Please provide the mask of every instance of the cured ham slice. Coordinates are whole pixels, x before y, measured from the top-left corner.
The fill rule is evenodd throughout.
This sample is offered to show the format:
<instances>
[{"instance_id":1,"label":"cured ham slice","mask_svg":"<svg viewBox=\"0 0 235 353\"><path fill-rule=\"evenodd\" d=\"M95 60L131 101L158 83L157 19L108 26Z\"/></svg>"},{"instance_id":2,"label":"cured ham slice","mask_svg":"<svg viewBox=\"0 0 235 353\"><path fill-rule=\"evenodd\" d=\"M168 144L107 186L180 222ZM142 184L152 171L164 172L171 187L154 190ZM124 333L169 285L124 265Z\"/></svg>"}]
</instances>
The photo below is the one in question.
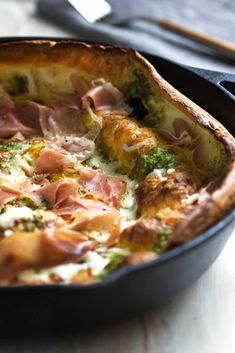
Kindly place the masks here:
<instances>
[{"instance_id":1,"label":"cured ham slice","mask_svg":"<svg viewBox=\"0 0 235 353\"><path fill-rule=\"evenodd\" d=\"M87 193L96 194L100 198L106 203L111 206L116 207L120 207L120 200L123 196L126 191L126 183L118 178L117 177L109 176L101 170L95 170L87 168L80 169L80 177L79 181L82 186Z\"/></svg>"},{"instance_id":2,"label":"cured ham slice","mask_svg":"<svg viewBox=\"0 0 235 353\"><path fill-rule=\"evenodd\" d=\"M49 108L43 105L30 101L25 101L27 102L22 102L15 105L14 112L18 119L26 126L34 130L34 134L41 135L42 133L42 126L44 121L48 120L50 114L51 114L52 110Z\"/></svg>"},{"instance_id":3,"label":"cured ham slice","mask_svg":"<svg viewBox=\"0 0 235 353\"><path fill-rule=\"evenodd\" d=\"M0 205L3 205L11 201L20 197L24 197L32 200L34 204L41 205L41 201L37 194L33 191L32 183L28 180L26 181L13 184L9 182L3 178L0 178Z\"/></svg>"},{"instance_id":4,"label":"cured ham slice","mask_svg":"<svg viewBox=\"0 0 235 353\"><path fill-rule=\"evenodd\" d=\"M26 101L26 102L16 104L7 97L0 97L0 138L9 138L13 136L18 133L20 133L25 137L29 137L37 134L41 134L41 128L40 123L41 119L46 119L51 109L33 102Z\"/></svg>"},{"instance_id":5,"label":"cured ham slice","mask_svg":"<svg viewBox=\"0 0 235 353\"><path fill-rule=\"evenodd\" d=\"M19 196L20 194L21 193L14 190L4 189L1 185L0 187L0 205L4 205L4 204L13 200Z\"/></svg>"},{"instance_id":6,"label":"cured ham slice","mask_svg":"<svg viewBox=\"0 0 235 353\"><path fill-rule=\"evenodd\" d=\"M50 115L47 119L41 120L41 126L43 133L45 137L50 138L54 136L69 135L71 134L80 136L86 134L86 129L81 119L80 102L80 96L76 94L62 94L59 98L55 103L52 110Z\"/></svg>"},{"instance_id":7,"label":"cured ham slice","mask_svg":"<svg viewBox=\"0 0 235 353\"><path fill-rule=\"evenodd\" d=\"M28 137L33 135L35 134L35 130L22 124L17 118L14 113L10 113L12 112L0 116L0 138L8 138L13 136L14 135L18 132L20 132L24 137Z\"/></svg>"},{"instance_id":8,"label":"cured ham slice","mask_svg":"<svg viewBox=\"0 0 235 353\"><path fill-rule=\"evenodd\" d=\"M61 215L64 211L67 214L75 212L77 209L88 210L93 210L98 211L102 210L105 211L110 210L110 207L104 204L103 202L95 200L80 198L78 192L79 186L78 182L74 179L70 178L65 178L46 185L41 188L37 191L48 203L49 208L53 209L53 211Z\"/></svg>"},{"instance_id":9,"label":"cured ham slice","mask_svg":"<svg viewBox=\"0 0 235 353\"><path fill-rule=\"evenodd\" d=\"M17 186L12 184L3 178L0 178L0 204L2 205L12 200L13 200L19 196L23 193Z\"/></svg>"},{"instance_id":10,"label":"cured ham slice","mask_svg":"<svg viewBox=\"0 0 235 353\"><path fill-rule=\"evenodd\" d=\"M35 163L35 169L36 173L47 173L64 172L67 168L76 167L76 162L81 162L89 158L93 154L95 147L94 142L84 137L68 136L70 137L59 137L55 140L49 141L46 142L46 148L42 149Z\"/></svg>"},{"instance_id":11,"label":"cured ham slice","mask_svg":"<svg viewBox=\"0 0 235 353\"><path fill-rule=\"evenodd\" d=\"M157 132L170 143L175 144L173 145L184 146L191 145L194 141L193 142L193 137L191 136L189 127L185 121L181 118L177 118L173 120L172 126L174 131L172 134L170 131L163 129L157 129Z\"/></svg>"},{"instance_id":12,"label":"cured ham slice","mask_svg":"<svg viewBox=\"0 0 235 353\"><path fill-rule=\"evenodd\" d=\"M96 200L80 198L77 196L78 197L70 198L70 200L63 204L63 208L61 204L59 208L53 209L53 213L54 211L57 215L64 216L74 216L74 213L78 210L83 210L90 211L94 210L95 211L99 211L101 210L106 211L109 207L102 202Z\"/></svg>"},{"instance_id":13,"label":"cured ham slice","mask_svg":"<svg viewBox=\"0 0 235 353\"><path fill-rule=\"evenodd\" d=\"M43 187L38 190L39 194L41 194L48 203L49 207L53 209L58 209L63 207L70 206L75 200L78 194L77 192L78 188L78 184L76 180L74 179L69 178L65 178L47 185Z\"/></svg>"},{"instance_id":14,"label":"cured ham slice","mask_svg":"<svg viewBox=\"0 0 235 353\"><path fill-rule=\"evenodd\" d=\"M103 79L99 79L92 82L92 87L82 98L82 103L83 109L87 110L91 106L95 108L95 110L100 111L106 111L104 110L113 111L122 111L128 115L131 111L130 107L125 104L123 96L121 92L109 82L105 82Z\"/></svg>"},{"instance_id":15,"label":"cured ham slice","mask_svg":"<svg viewBox=\"0 0 235 353\"><path fill-rule=\"evenodd\" d=\"M66 170L68 168L73 166L73 163L69 157L59 151L54 150L56 149L46 147L40 152L39 156L36 160L35 165L35 172L40 174L41 173L49 173L62 172Z\"/></svg>"},{"instance_id":16,"label":"cured ham slice","mask_svg":"<svg viewBox=\"0 0 235 353\"><path fill-rule=\"evenodd\" d=\"M13 280L17 274L24 270L32 268L37 269L54 266L69 261L76 261L80 259L85 255L87 251L91 250L95 247L95 242L90 240L82 235L78 233L70 235L52 230L41 232L20 232L0 240L0 282L3 283L6 281Z\"/></svg>"},{"instance_id":17,"label":"cured ham slice","mask_svg":"<svg viewBox=\"0 0 235 353\"><path fill-rule=\"evenodd\" d=\"M1 116L7 113L8 113L14 109L15 105L13 101L8 97L4 96L1 96L0 99L0 114Z\"/></svg>"},{"instance_id":18,"label":"cured ham slice","mask_svg":"<svg viewBox=\"0 0 235 353\"><path fill-rule=\"evenodd\" d=\"M118 212L113 209L108 210L99 210L101 211L89 210L83 211L81 210L77 211L74 216L75 218L74 222L70 225L74 230L79 231L83 231L85 230L90 231L94 230L97 232L105 232L109 233L108 238L107 236L106 244L110 246L117 242L120 234L120 216Z\"/></svg>"},{"instance_id":19,"label":"cured ham slice","mask_svg":"<svg viewBox=\"0 0 235 353\"><path fill-rule=\"evenodd\" d=\"M95 143L91 140L87 138L84 136L79 137L73 136L65 136L67 137L62 137L57 139L55 144L53 144L54 148L64 154L71 155L76 159L76 161L82 162L83 161L90 157L94 152L95 148Z\"/></svg>"},{"instance_id":20,"label":"cured ham slice","mask_svg":"<svg viewBox=\"0 0 235 353\"><path fill-rule=\"evenodd\" d=\"M63 179L45 186L38 191L45 199L48 203L49 207L58 215L63 216L71 216L75 220L66 228L78 231L91 230L96 230L105 231L110 233L109 241L114 241L118 236L120 232L120 215L118 211L112 207L110 207L99 201L79 198L77 191L78 189L78 184L76 180L68 178Z\"/></svg>"}]
</instances>

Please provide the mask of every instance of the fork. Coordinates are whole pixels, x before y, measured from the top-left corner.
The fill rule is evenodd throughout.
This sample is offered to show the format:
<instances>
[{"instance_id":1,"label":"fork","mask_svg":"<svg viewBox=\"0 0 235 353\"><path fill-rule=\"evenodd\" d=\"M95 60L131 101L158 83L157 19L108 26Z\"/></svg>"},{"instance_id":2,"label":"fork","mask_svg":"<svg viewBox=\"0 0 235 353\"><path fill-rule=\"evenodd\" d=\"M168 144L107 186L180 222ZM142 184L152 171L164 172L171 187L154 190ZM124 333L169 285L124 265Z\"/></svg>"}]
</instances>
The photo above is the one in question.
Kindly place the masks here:
<instances>
[{"instance_id":1,"label":"fork","mask_svg":"<svg viewBox=\"0 0 235 353\"><path fill-rule=\"evenodd\" d=\"M91 23L100 22L104 22L115 26L128 25L134 20L143 20L150 23L157 25L167 30L178 34L182 36L216 49L230 57L235 58L235 45L227 41L193 30L183 25L174 22L170 20L162 19L153 19L153 18L141 15L128 16L121 18L117 18L112 10L111 6L104 0L95 0L95 6L94 4L94 0L67 0L80 14L84 19Z\"/></svg>"}]
</instances>

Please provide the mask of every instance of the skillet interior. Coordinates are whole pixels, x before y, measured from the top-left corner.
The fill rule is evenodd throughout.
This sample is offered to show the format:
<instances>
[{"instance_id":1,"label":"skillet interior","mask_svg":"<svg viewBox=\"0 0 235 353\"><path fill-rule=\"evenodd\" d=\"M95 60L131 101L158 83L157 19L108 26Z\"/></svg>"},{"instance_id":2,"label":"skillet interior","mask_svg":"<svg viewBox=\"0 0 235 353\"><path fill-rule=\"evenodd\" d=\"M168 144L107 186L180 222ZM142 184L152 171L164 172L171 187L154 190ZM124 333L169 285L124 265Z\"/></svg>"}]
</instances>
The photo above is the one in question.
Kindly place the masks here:
<instances>
[{"instance_id":1,"label":"skillet interior","mask_svg":"<svg viewBox=\"0 0 235 353\"><path fill-rule=\"evenodd\" d=\"M14 328L20 328L19 323L24 315L25 323L24 327L37 327L41 329L62 328L75 322L81 326L113 320L145 310L170 298L189 285L204 272L218 255L232 230L232 223L235 215L233 211L206 232L189 243L171 251L164 255L158 260L129 269L121 270L104 281L98 284L80 287L76 286L69 287L63 286L28 288L1 288L0 293L4 308L1 318L0 327L6 327L10 319L12 324L12 317L9 318L9 311L14 311ZM161 58L148 56L149 60L157 67L160 73L184 93L198 103L202 101L205 96L215 97L203 102L202 106L216 117L233 133L235 132L235 125L231 119L235 105L232 98L216 85L196 75L191 71ZM187 79L188 87L181 87ZM222 118L220 112L226 107ZM190 91L187 90L190 85ZM197 258L201 259L199 263Z\"/></svg>"}]
</instances>

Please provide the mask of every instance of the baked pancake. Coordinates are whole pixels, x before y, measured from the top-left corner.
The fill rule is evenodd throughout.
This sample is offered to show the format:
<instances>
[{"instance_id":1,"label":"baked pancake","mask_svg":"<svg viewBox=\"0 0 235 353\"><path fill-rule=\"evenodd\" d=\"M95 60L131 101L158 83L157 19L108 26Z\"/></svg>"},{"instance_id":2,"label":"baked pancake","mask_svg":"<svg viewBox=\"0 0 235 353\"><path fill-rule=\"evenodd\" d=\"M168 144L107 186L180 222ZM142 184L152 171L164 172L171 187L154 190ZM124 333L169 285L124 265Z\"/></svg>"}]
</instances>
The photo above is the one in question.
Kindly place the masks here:
<instances>
[{"instance_id":1,"label":"baked pancake","mask_svg":"<svg viewBox=\"0 0 235 353\"><path fill-rule=\"evenodd\" d=\"M141 55L134 51L75 42L26 41L0 45L0 281L2 285L70 283L87 284L98 281L120 268L155 259L167 250L191 240L223 217L234 205L234 187L235 171L234 160L235 140L221 124L167 83Z\"/></svg>"}]
</instances>

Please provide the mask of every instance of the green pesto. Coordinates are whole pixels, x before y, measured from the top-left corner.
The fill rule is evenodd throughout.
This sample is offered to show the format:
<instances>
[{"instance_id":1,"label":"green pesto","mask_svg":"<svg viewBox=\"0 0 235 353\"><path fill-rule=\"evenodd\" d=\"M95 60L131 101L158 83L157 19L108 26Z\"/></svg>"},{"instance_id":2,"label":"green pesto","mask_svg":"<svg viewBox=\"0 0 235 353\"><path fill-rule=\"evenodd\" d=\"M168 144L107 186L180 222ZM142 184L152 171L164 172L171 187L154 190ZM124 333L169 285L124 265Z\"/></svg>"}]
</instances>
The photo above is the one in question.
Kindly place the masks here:
<instances>
[{"instance_id":1,"label":"green pesto","mask_svg":"<svg viewBox=\"0 0 235 353\"><path fill-rule=\"evenodd\" d=\"M125 258L127 254L123 253L114 253L111 258L110 262L105 268L100 275L100 278L104 278L105 277L114 271L123 263L124 259Z\"/></svg>"},{"instance_id":2,"label":"green pesto","mask_svg":"<svg viewBox=\"0 0 235 353\"><path fill-rule=\"evenodd\" d=\"M165 246L166 245L169 238L172 233L172 230L168 228L163 228L160 232L158 236L157 242L155 246L155 250L157 254L159 254L164 250Z\"/></svg>"},{"instance_id":3,"label":"green pesto","mask_svg":"<svg viewBox=\"0 0 235 353\"><path fill-rule=\"evenodd\" d=\"M3 156L1 156L0 161L0 168L12 168L16 167L16 159L14 154L12 154L8 153L7 155Z\"/></svg>"},{"instance_id":4,"label":"green pesto","mask_svg":"<svg viewBox=\"0 0 235 353\"><path fill-rule=\"evenodd\" d=\"M86 193L84 189L81 187L77 190L77 191L79 195L84 195Z\"/></svg>"},{"instance_id":5,"label":"green pesto","mask_svg":"<svg viewBox=\"0 0 235 353\"><path fill-rule=\"evenodd\" d=\"M22 207L24 206L29 208L33 210L40 209L44 209L45 207L40 206L40 207L35 203L34 202L34 201L29 198L25 197L20 197L22 198L18 198L12 201L8 202L6 206ZM6 211L6 207L3 207L0 213L4 213Z\"/></svg>"},{"instance_id":6,"label":"green pesto","mask_svg":"<svg viewBox=\"0 0 235 353\"><path fill-rule=\"evenodd\" d=\"M19 202L19 207L24 206L29 208L33 210L38 209L42 209L41 205L40 207L31 199L26 197L22 197L18 200Z\"/></svg>"},{"instance_id":7,"label":"green pesto","mask_svg":"<svg viewBox=\"0 0 235 353\"><path fill-rule=\"evenodd\" d=\"M1 144L0 147L0 151L4 152L11 151L21 151L26 145L26 144L21 142L15 141L11 141L4 144Z\"/></svg>"},{"instance_id":8,"label":"green pesto","mask_svg":"<svg viewBox=\"0 0 235 353\"><path fill-rule=\"evenodd\" d=\"M161 168L168 169L176 167L179 163L179 158L171 151L167 149L159 147L155 147L147 154L143 154L139 156L137 163L136 168L135 168L140 178L144 178L146 176L156 168Z\"/></svg>"},{"instance_id":9,"label":"green pesto","mask_svg":"<svg viewBox=\"0 0 235 353\"><path fill-rule=\"evenodd\" d=\"M18 227L19 230L21 231L28 232L32 232L37 230L41 230L45 229L46 224L45 223L42 216L38 216L34 215L33 218L34 219L23 219L19 221L20 223Z\"/></svg>"}]
</instances>

